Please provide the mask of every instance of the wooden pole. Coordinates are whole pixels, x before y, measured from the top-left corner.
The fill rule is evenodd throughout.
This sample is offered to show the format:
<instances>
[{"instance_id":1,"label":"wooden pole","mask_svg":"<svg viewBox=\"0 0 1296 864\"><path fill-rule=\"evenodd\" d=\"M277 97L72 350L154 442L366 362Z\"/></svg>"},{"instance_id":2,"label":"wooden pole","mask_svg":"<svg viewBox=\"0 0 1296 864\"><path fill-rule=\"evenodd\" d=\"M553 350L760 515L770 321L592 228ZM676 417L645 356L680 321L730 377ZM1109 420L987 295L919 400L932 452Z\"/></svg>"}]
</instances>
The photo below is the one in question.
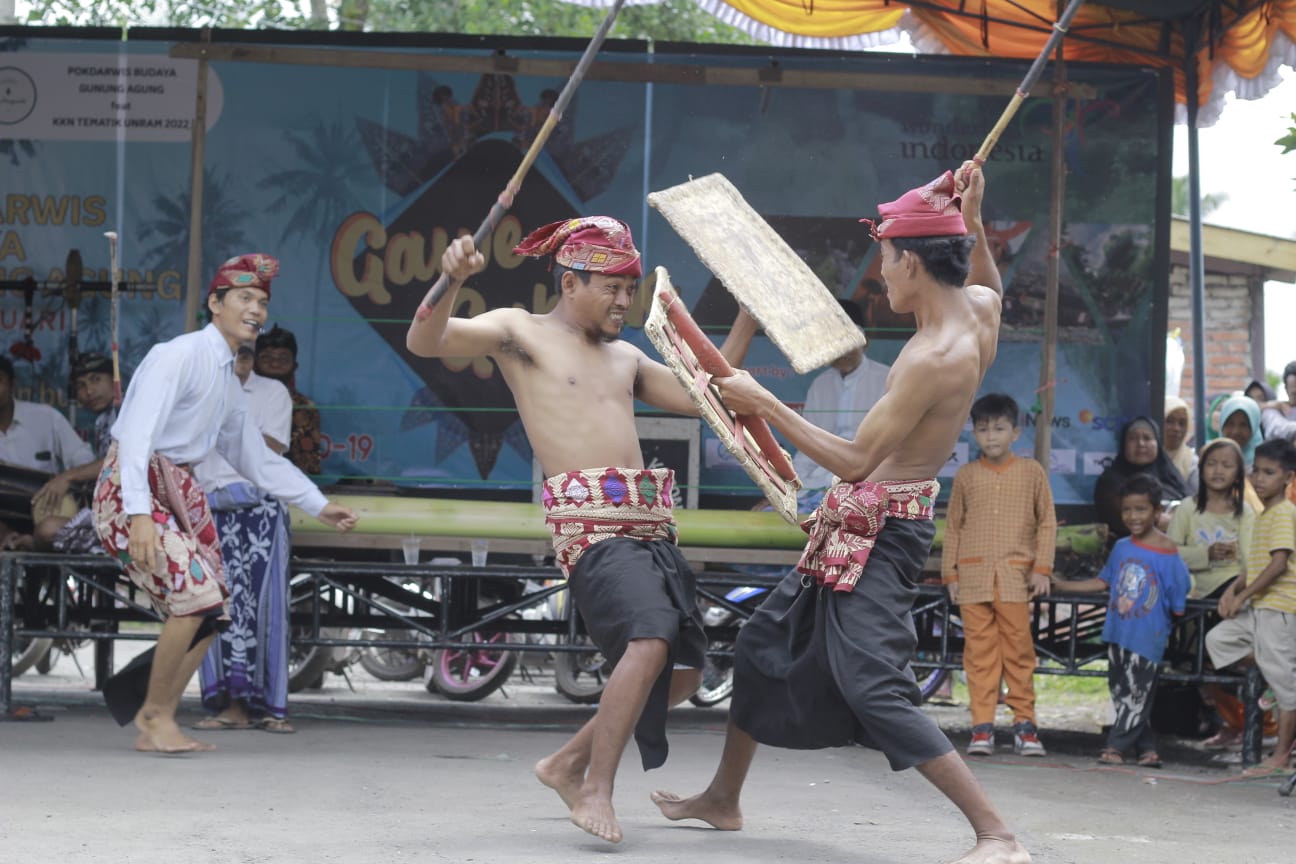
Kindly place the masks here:
<instances>
[{"instance_id":1,"label":"wooden pole","mask_svg":"<svg viewBox=\"0 0 1296 864\"><path fill-rule=\"evenodd\" d=\"M198 328L198 311L203 294L202 285L202 216L205 152L205 132L207 109L207 84L208 60L204 53L199 55L194 120L191 127L191 201L184 321L184 332L191 332ZM201 39L204 45L210 42L210 28L203 28Z\"/></svg>"},{"instance_id":2,"label":"wooden pole","mask_svg":"<svg viewBox=\"0 0 1296 864\"><path fill-rule=\"evenodd\" d=\"M510 208L523 180L565 111L612 26L625 0L616 0L582 55L575 68L515 172L473 236L474 245L480 249ZM447 276L442 273L416 312L416 320L425 319L447 290L449 283Z\"/></svg>"},{"instance_id":3,"label":"wooden pole","mask_svg":"<svg viewBox=\"0 0 1296 864\"><path fill-rule=\"evenodd\" d=\"M1040 407L1035 428L1035 456L1047 473L1050 468L1051 432L1057 386L1057 351L1060 262L1060 247L1063 227L1066 178L1064 151L1064 125L1066 121L1066 73L1062 44L1060 39L1057 44L1054 74L1053 127L1053 145L1050 190L1050 216L1044 323L1038 395Z\"/></svg>"}]
</instances>

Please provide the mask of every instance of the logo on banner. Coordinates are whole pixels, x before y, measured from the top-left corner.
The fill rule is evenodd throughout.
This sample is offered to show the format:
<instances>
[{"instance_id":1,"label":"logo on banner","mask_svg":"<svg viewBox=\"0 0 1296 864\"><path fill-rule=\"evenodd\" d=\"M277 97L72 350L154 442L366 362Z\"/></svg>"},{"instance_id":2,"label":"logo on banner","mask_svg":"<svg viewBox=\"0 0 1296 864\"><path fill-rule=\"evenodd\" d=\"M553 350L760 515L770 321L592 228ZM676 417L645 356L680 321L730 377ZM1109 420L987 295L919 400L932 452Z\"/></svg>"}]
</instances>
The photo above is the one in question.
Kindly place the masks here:
<instances>
[{"instance_id":1,"label":"logo on banner","mask_svg":"<svg viewBox=\"0 0 1296 864\"><path fill-rule=\"evenodd\" d=\"M407 198L406 208L388 222L369 212L352 213L335 232L330 258L334 283L355 309L410 366L424 382L401 421L401 429L437 423L437 464L466 440L480 477L488 478L506 443L528 459L532 456L508 387L490 357L416 358L404 350L407 328L429 287L440 274L440 259L450 239L477 227L515 171L521 152L548 115L551 91L544 91L537 106L523 104L509 75L486 75L481 78L469 104L456 103L452 90L423 75L419 81L419 140L361 118L357 124L368 153L389 189ZM532 170L512 209L480 249L488 267L458 291L452 315L470 318L492 309L514 307L534 313L547 313L558 302L548 261L514 255L511 250L529 231L548 223L582 214L582 201L605 190L628 146L628 134L620 130L576 142L568 122L557 126L546 152L575 196L570 198L538 170ZM632 326L642 322L647 296L642 296L626 318Z\"/></svg>"},{"instance_id":2,"label":"logo on banner","mask_svg":"<svg viewBox=\"0 0 1296 864\"><path fill-rule=\"evenodd\" d=\"M13 125L26 119L34 109L36 104L36 86L32 78L24 71L15 67L0 67L0 124Z\"/></svg>"},{"instance_id":3,"label":"logo on banner","mask_svg":"<svg viewBox=\"0 0 1296 864\"><path fill-rule=\"evenodd\" d=\"M1113 463L1116 456L1116 452L1086 451L1083 454L1083 474L1087 476L1095 476L1100 475Z\"/></svg>"}]
</instances>

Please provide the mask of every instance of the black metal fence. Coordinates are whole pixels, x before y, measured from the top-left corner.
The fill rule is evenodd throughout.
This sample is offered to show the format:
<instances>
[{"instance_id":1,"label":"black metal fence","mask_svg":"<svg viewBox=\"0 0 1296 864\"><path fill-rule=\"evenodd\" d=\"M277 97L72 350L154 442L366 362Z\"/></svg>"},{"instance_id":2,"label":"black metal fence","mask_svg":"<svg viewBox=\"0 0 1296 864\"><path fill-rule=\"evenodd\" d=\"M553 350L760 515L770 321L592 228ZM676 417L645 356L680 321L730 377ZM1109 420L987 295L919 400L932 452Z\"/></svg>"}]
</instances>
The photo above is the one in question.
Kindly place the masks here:
<instances>
[{"instance_id":1,"label":"black metal fence","mask_svg":"<svg viewBox=\"0 0 1296 864\"><path fill-rule=\"evenodd\" d=\"M503 633L527 638L550 636L543 649L550 652L589 651L582 624L570 603L556 603L562 614L526 614L564 597L567 588L557 568L538 566L456 566L324 560L293 558L290 563L292 640L295 648L330 646L394 648L469 649L481 647L481 638ZM150 640L154 634L120 627L125 622L156 622L158 618L140 592L125 579L117 562L103 555L71 556L29 553L0 553L0 657L14 657L16 648L33 639L95 640L95 688L112 672L112 644L119 639ZM1032 624L1041 674L1102 677L1107 654L1101 636L1106 600L1105 595L1056 593L1033 603ZM1261 741L1258 701L1263 685L1257 674L1219 673L1206 662L1205 634L1214 622L1215 603L1189 600L1187 612L1175 627L1160 677L1167 682L1241 684L1247 716L1243 761L1258 761ZM962 630L957 608L950 605L943 586L923 583L913 614L920 644L913 665L919 670L962 668ZM741 586L773 587L780 577L708 570L698 573L699 601L734 612L730 625L707 628L714 654L727 654L738 630L753 606L725 599L729 589ZM0 662L0 716L12 711L11 662Z\"/></svg>"}]
</instances>

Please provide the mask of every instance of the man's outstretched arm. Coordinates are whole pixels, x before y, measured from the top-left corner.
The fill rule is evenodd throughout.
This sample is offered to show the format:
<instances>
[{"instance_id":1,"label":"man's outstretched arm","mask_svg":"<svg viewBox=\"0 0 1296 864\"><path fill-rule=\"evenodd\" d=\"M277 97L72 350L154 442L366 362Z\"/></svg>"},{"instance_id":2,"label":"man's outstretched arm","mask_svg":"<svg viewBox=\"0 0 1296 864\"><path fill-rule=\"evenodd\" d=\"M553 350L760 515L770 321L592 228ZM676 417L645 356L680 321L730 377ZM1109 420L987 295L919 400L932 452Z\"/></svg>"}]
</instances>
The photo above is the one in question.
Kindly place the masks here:
<instances>
[{"instance_id":1,"label":"man's outstretched arm","mask_svg":"<svg viewBox=\"0 0 1296 864\"><path fill-rule=\"evenodd\" d=\"M816 463L846 481L855 482L868 478L887 456L897 449L916 428L947 387L947 377L936 362L918 360L893 371L892 387L872 408L861 423L853 440L847 440L818 427L789 407L742 370L732 377L713 379L727 407L739 414L753 414L761 417L784 433L792 445Z\"/></svg>"}]
</instances>

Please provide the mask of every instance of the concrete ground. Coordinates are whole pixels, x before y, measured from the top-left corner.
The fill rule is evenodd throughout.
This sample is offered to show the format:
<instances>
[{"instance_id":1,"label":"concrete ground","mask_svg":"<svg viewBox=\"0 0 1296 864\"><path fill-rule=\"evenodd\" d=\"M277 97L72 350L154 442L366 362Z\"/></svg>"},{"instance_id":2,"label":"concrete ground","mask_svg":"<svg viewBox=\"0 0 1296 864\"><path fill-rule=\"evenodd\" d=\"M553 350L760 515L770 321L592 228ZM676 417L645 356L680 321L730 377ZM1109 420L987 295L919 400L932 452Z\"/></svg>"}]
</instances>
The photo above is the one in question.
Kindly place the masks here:
<instances>
[{"instance_id":1,"label":"concrete ground","mask_svg":"<svg viewBox=\"0 0 1296 864\"><path fill-rule=\"evenodd\" d=\"M329 676L325 689L293 696L294 736L255 731L200 733L218 752L179 757L136 754L131 731L117 727L65 657L49 677L25 676L15 682L16 703L36 707L53 722L0 722L0 862L179 862L342 862L360 864L392 861L563 864L581 860L637 862L850 862L884 864L945 861L971 844L962 818L916 772L891 773L880 754L859 748L806 752L761 750L744 797L745 831L725 833L663 820L647 797L653 788L697 792L711 776L723 739L724 709L677 709L671 732L672 757L664 768L645 775L631 746L623 763L615 799L626 840L616 847L587 836L568 823L562 803L530 775L533 762L557 748L592 712L555 694L543 673L478 703L456 704L426 693L419 682L388 684L354 675L355 692L338 676ZM1164 770L1099 768L1092 757L1102 741L1083 718L1052 726L1046 713L1040 717L1050 757L1031 761L1012 756L1002 733L997 756L972 762L973 770L1038 862L1174 864L1277 864L1291 861L1296 825L1296 799L1279 797L1277 781L1235 781L1236 767L1207 762L1198 752L1168 743ZM959 746L966 743L966 709L932 710ZM186 699L185 717L201 716L195 699Z\"/></svg>"}]
</instances>

